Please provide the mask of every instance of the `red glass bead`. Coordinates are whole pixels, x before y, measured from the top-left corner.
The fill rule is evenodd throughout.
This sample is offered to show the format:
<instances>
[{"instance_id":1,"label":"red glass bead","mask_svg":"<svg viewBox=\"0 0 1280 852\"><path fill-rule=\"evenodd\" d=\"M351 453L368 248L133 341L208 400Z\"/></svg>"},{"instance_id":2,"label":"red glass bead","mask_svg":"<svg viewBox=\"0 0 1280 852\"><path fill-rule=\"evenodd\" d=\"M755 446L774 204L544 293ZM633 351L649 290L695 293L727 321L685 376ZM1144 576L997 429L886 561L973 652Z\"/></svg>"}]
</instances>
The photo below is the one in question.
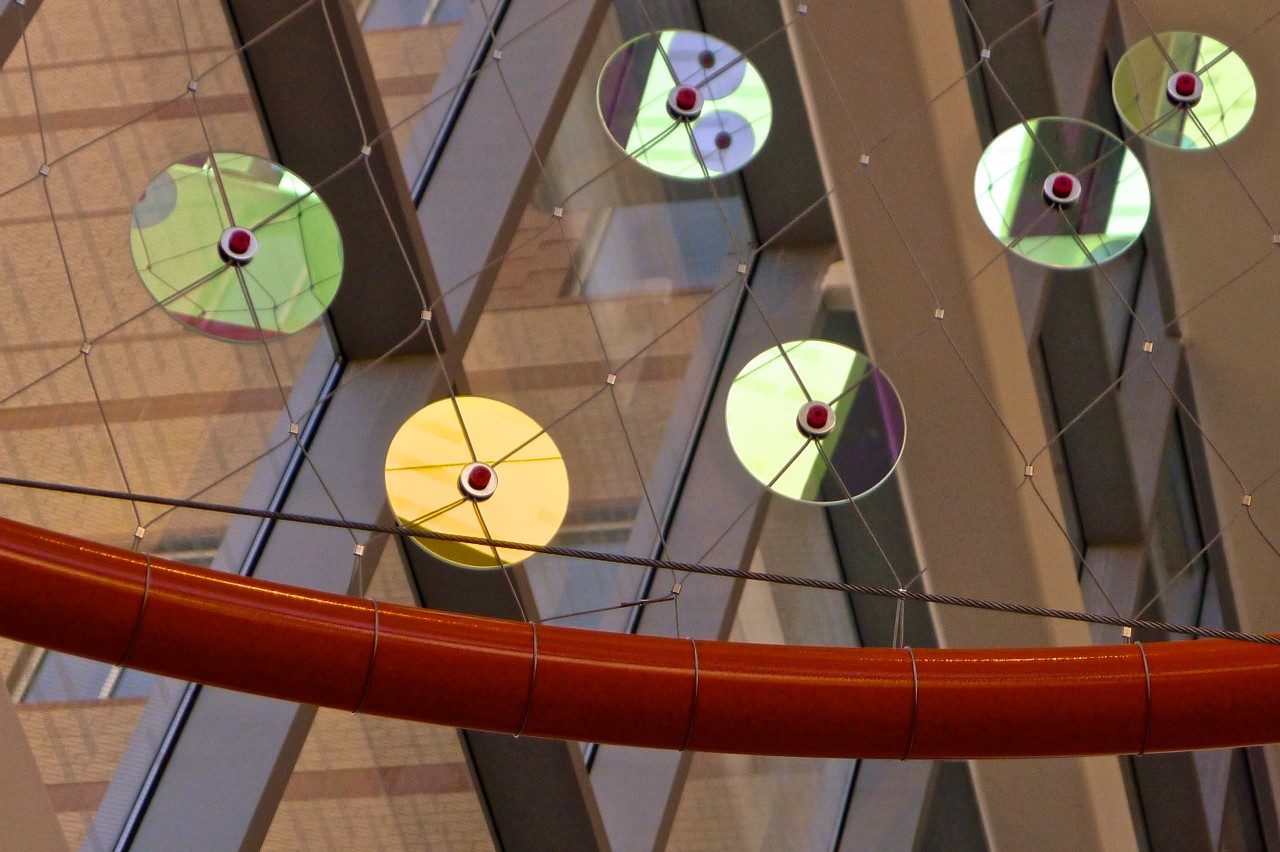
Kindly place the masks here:
<instances>
[{"instance_id":1,"label":"red glass bead","mask_svg":"<svg viewBox=\"0 0 1280 852\"><path fill-rule=\"evenodd\" d=\"M1183 72L1177 76L1174 84L1175 90L1181 97L1190 97L1195 93L1196 85L1196 76L1190 73Z\"/></svg>"},{"instance_id":2,"label":"red glass bead","mask_svg":"<svg viewBox=\"0 0 1280 852\"><path fill-rule=\"evenodd\" d=\"M824 428L828 423L830 412L826 406L822 405L813 405L806 411L806 423L811 429L818 430Z\"/></svg>"},{"instance_id":3,"label":"red glass bead","mask_svg":"<svg viewBox=\"0 0 1280 852\"><path fill-rule=\"evenodd\" d=\"M482 491L488 487L493 477L493 473L492 469L486 466L477 466L471 470L468 476L467 483L474 491Z\"/></svg>"},{"instance_id":4,"label":"red glass bead","mask_svg":"<svg viewBox=\"0 0 1280 852\"><path fill-rule=\"evenodd\" d=\"M1052 191L1055 197L1062 199L1068 198L1071 194L1074 187L1074 180L1070 177L1066 175L1060 175L1053 180L1052 187Z\"/></svg>"},{"instance_id":5,"label":"red glass bead","mask_svg":"<svg viewBox=\"0 0 1280 852\"><path fill-rule=\"evenodd\" d=\"M249 231L242 229L237 229L228 237L228 245L231 251L236 254L243 254L248 251L251 245L251 235Z\"/></svg>"}]
</instances>

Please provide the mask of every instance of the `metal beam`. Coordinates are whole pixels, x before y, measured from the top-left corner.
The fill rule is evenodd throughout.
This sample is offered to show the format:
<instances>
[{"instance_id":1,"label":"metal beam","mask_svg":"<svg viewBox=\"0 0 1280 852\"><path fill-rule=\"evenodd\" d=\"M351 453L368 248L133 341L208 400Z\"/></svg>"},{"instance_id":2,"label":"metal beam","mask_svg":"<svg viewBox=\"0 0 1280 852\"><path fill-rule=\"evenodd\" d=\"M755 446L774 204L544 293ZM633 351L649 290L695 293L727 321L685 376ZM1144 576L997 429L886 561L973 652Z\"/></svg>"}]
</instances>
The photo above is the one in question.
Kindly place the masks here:
<instances>
[{"instance_id":1,"label":"metal beam","mask_svg":"<svg viewBox=\"0 0 1280 852\"><path fill-rule=\"evenodd\" d=\"M307 5L295 0L225 0L240 42L246 44L245 63L277 159L319 189L343 236L346 259L343 281L329 314L342 352L349 359L377 358L421 328L422 301L410 275L416 276L431 301L439 294L420 229L416 225L407 185L351 3L326 0ZM432 352L428 336L420 333L397 351L403 354ZM436 332L448 346L448 324L436 319ZM296 11L284 25L270 29ZM364 146L370 150L360 163Z\"/></svg>"},{"instance_id":2,"label":"metal beam","mask_svg":"<svg viewBox=\"0 0 1280 852\"><path fill-rule=\"evenodd\" d=\"M937 14L937 4L922 0L889 6L810 5L804 30L790 33L828 186L837 186L831 205L844 256L854 269L858 312L873 358L891 375L907 409L912 434L898 472L927 589L1065 606L1082 605L1070 549L1051 517L1059 493L1049 464L1034 466L1035 485L1049 505L1048 511L1024 478L1024 466L1001 422L1024 449L1034 452L1047 441L1008 271L991 266L975 283L968 280L996 249L972 206L973 169L982 147L969 92L952 85L965 71L952 21ZM1082 843L1120 849L1137 847L1116 759L981 763L971 768L988 843L997 847L1074 848ZM1087 630L1027 620L992 622L971 615L934 611L932 620L944 645L1087 643ZM856 173L863 148L888 133L894 142L875 149L862 176ZM869 182L892 187L891 222ZM993 571L989 566L1020 566L1018 571ZM873 86L866 77L867 67L877 69ZM850 43L866 47L851 54Z\"/></svg>"},{"instance_id":3,"label":"metal beam","mask_svg":"<svg viewBox=\"0 0 1280 852\"><path fill-rule=\"evenodd\" d=\"M601 0L580 0L564 4L541 0L511 0L502 15L489 60L475 77L418 207L418 223L431 246L436 275L450 294L445 301L459 344L449 362L459 388L467 386L458 362L485 306L505 254L542 178L542 169L609 5ZM460 730L460 735L497 847L506 851L544 849L587 850L608 848L578 744ZM518 619L520 613L503 572L454 568L410 544L405 551L416 588L425 605L460 612ZM474 29L474 19L493 15L497 0L473 3L467 26ZM526 588L524 606L529 613L537 612ZM423 122L439 122L439 116L428 114Z\"/></svg>"},{"instance_id":4,"label":"metal beam","mask_svg":"<svg viewBox=\"0 0 1280 852\"><path fill-rule=\"evenodd\" d=\"M136 848L256 848L265 836L314 716L316 708L204 687L197 689L148 801L125 840ZM367 365L349 373L330 404L309 451L319 475L308 465L301 470L284 505L285 511L333 516L329 493L348 519L389 523L382 469L386 448L398 427L417 409L417 402L438 391L439 372L424 358L408 358ZM354 540L345 530L278 524L270 533L254 570L255 577L335 592L353 591ZM387 538L379 536L365 543L364 559L376 563Z\"/></svg>"},{"instance_id":5,"label":"metal beam","mask_svg":"<svg viewBox=\"0 0 1280 852\"><path fill-rule=\"evenodd\" d=\"M1237 618L1240 630L1275 632L1280 604L1280 589L1275 582L1276 546L1280 541L1280 499L1273 480L1275 424L1280 423L1280 399L1266 352L1275 350L1280 301L1272 285L1275 272L1274 232L1280 219L1273 195L1273 141L1280 132L1280 114L1262 107L1262 100L1242 133L1217 151L1175 152L1144 146L1144 161L1152 186L1153 215L1159 221L1168 289L1167 317L1177 317L1176 330L1186 342L1186 381L1174 388L1192 417L1185 417L1205 538L1216 545L1208 552L1210 563L1225 567L1229 588L1221 588L1224 612ZM1273 2L1262 9L1247 0L1229 0L1209 7L1187 0L1171 0L1144 10L1127 3L1117 4L1122 36L1118 46L1131 45L1157 32L1176 30L1208 34L1228 45L1237 45L1260 89L1280 76L1280 55L1259 46L1274 38L1274 29L1253 30L1276 8ZM1269 842L1280 838L1276 815L1280 808L1274 779L1280 771L1280 747L1260 749L1265 758L1252 763L1252 784ZM1258 259L1263 265L1241 275L1242 270Z\"/></svg>"}]
</instances>

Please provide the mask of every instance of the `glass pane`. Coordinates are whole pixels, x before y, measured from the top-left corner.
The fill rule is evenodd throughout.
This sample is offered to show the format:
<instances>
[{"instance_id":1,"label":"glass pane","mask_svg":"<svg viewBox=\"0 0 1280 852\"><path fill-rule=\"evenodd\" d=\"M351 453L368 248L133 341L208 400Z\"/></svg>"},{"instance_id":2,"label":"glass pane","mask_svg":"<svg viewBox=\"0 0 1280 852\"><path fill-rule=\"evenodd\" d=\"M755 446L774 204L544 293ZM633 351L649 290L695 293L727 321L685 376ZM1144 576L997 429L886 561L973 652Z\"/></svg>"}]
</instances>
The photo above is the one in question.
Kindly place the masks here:
<instances>
[{"instance_id":1,"label":"glass pane","mask_svg":"<svg viewBox=\"0 0 1280 852\"><path fill-rule=\"evenodd\" d=\"M857 761L693 753L667 850L756 850L833 848L844 814ZM857 644L849 602L842 594L759 583L746 583L732 629L730 641L851 646ZM825 512L798 502L774 498L769 505L752 570L798 573L827 580L841 579Z\"/></svg>"},{"instance_id":2,"label":"glass pane","mask_svg":"<svg viewBox=\"0 0 1280 852\"><path fill-rule=\"evenodd\" d=\"M509 403L545 425L564 456L571 484L567 519L553 543L647 555L657 546L653 518L663 513L735 305L743 290L738 265L753 243L740 186L733 177L717 179L714 191L704 182L675 182L626 158L601 123L597 103L598 75L611 54L631 37L615 12L608 13L546 160L546 167L502 264L463 362L472 392ZM541 617L550 617L635 599L639 573L609 571L563 559L535 555L525 563ZM627 613L615 610L572 618L560 623L616 629L626 624Z\"/></svg>"},{"instance_id":3,"label":"glass pane","mask_svg":"<svg viewBox=\"0 0 1280 852\"><path fill-rule=\"evenodd\" d=\"M213 0L147 5L144 37L138 37L139 5L111 1L95 5L40 3L26 31L26 47L7 54L4 156L0 160L5 226L0 232L0 248L12 285L0 291L0 311L6 319L0 375L0 456L7 476L237 504L259 498L247 493L253 474L273 445L288 454L286 400L292 404L292 419L304 423L314 396L293 393L323 333L310 316L292 337L237 347L198 333L166 316L135 270L129 243L131 218L154 178L170 166L219 148L262 163L270 151L222 4ZM119 766L157 679L6 644L0 652L0 676L22 704L19 711L72 849L80 846L113 778L140 781L151 759ZM229 516L117 501L8 488L0 493L0 514L116 546L208 564L222 544ZM157 185L142 206L144 219L180 199ZM181 229L148 242L166 253L186 236Z\"/></svg>"},{"instance_id":4,"label":"glass pane","mask_svg":"<svg viewBox=\"0 0 1280 852\"><path fill-rule=\"evenodd\" d=\"M455 729L320 709L310 729L262 848L269 851L296 850L343 852L350 850L486 850L494 848ZM389 542L369 581L368 598L410 605L415 603L396 542Z\"/></svg>"},{"instance_id":5,"label":"glass pane","mask_svg":"<svg viewBox=\"0 0 1280 852\"><path fill-rule=\"evenodd\" d=\"M473 13L473 0L363 0L356 4L364 35L365 45L394 139L410 182L416 180L456 97L464 90L460 84L467 75L478 40L488 36L488 26L475 26L469 38L455 45L467 17ZM485 5L490 18L502 4L495 0ZM474 14L480 15L486 10L475 7Z\"/></svg>"}]
</instances>

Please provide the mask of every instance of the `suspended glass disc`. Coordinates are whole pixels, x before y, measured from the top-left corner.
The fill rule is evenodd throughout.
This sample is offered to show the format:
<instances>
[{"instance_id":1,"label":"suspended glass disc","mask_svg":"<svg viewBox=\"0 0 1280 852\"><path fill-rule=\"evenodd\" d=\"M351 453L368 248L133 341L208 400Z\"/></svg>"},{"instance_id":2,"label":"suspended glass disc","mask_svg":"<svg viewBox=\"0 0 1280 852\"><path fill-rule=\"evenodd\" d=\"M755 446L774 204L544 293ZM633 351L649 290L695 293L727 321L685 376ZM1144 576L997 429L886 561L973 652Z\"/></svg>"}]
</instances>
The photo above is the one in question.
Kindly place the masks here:
<instances>
[{"instance_id":1,"label":"suspended glass disc","mask_svg":"<svg viewBox=\"0 0 1280 852\"><path fill-rule=\"evenodd\" d=\"M1091 123L1058 117L1044 117L1011 127L993 140L980 158L975 177L975 199L981 216L992 233L1014 252L1043 265L1062 268L1083 268L1106 261L1126 250L1140 237L1151 209L1150 192L1145 172L1135 156L1114 135Z\"/></svg>"},{"instance_id":2,"label":"suspended glass disc","mask_svg":"<svg viewBox=\"0 0 1280 852\"><path fill-rule=\"evenodd\" d=\"M169 166L151 181L136 205L131 222L131 246L134 263L146 288L170 315L191 327L222 340L257 341L291 335L311 325L329 308L336 294L342 273L343 251L336 221L322 200L301 178L275 163L250 155L220 152L212 156L200 154Z\"/></svg>"},{"instance_id":3,"label":"suspended glass disc","mask_svg":"<svg viewBox=\"0 0 1280 852\"><path fill-rule=\"evenodd\" d=\"M1240 133L1253 115L1256 104L1256 91L1252 75L1243 60L1219 40L1192 32L1166 32L1135 43L1120 59L1113 78L1113 96L1119 114L1130 129L1163 146L1184 149L1203 149L1225 142Z\"/></svg>"},{"instance_id":4,"label":"suspended glass disc","mask_svg":"<svg viewBox=\"0 0 1280 852\"><path fill-rule=\"evenodd\" d=\"M768 90L757 68L735 48L712 36L688 30L665 30L636 37L615 51L602 70L597 89L600 116L613 141L641 164L666 176L694 180L734 172L746 165L763 146L771 127L772 109ZM685 88L690 89L687 102L675 97Z\"/></svg>"},{"instance_id":5,"label":"suspended glass disc","mask_svg":"<svg viewBox=\"0 0 1280 852\"><path fill-rule=\"evenodd\" d=\"M735 378L726 401L726 419L730 442L739 460L755 478L775 492L805 502L830 503L861 497L881 484L895 468L904 446L906 423L900 400L890 381L859 352L827 340L798 340L770 348L752 359Z\"/></svg>"},{"instance_id":6,"label":"suspended glass disc","mask_svg":"<svg viewBox=\"0 0 1280 852\"><path fill-rule=\"evenodd\" d=\"M385 477L390 505L400 523L409 529L543 545L549 542L562 524L568 505L568 480L565 464L553 440L534 420L511 406L488 398L462 397L438 401L418 411L398 430L387 452ZM471 568L500 568L493 547L422 538L413 539L431 554L452 563ZM524 550L498 549L497 556L506 564L517 563L532 554Z\"/></svg>"}]
</instances>

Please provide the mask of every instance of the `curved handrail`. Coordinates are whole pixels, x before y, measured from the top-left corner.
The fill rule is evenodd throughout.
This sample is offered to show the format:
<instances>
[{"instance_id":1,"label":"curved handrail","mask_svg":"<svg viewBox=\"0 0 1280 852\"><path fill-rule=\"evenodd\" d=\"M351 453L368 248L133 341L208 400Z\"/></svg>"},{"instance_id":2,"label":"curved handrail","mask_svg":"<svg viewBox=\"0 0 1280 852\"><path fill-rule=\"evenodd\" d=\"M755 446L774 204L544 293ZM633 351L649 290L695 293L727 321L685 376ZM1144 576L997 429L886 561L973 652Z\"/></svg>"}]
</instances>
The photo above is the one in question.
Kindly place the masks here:
<instances>
[{"instance_id":1,"label":"curved handrail","mask_svg":"<svg viewBox=\"0 0 1280 852\"><path fill-rule=\"evenodd\" d=\"M1280 647L1222 640L1036 649L895 649L757 645L596 632L443 613L252 580L110 547L0 519L0 633L16 640L155 673L277 698L378 715L502 732L648 747L785 755L873 758L971 758L1085 755L1230 747L1280 741Z\"/></svg>"}]
</instances>

